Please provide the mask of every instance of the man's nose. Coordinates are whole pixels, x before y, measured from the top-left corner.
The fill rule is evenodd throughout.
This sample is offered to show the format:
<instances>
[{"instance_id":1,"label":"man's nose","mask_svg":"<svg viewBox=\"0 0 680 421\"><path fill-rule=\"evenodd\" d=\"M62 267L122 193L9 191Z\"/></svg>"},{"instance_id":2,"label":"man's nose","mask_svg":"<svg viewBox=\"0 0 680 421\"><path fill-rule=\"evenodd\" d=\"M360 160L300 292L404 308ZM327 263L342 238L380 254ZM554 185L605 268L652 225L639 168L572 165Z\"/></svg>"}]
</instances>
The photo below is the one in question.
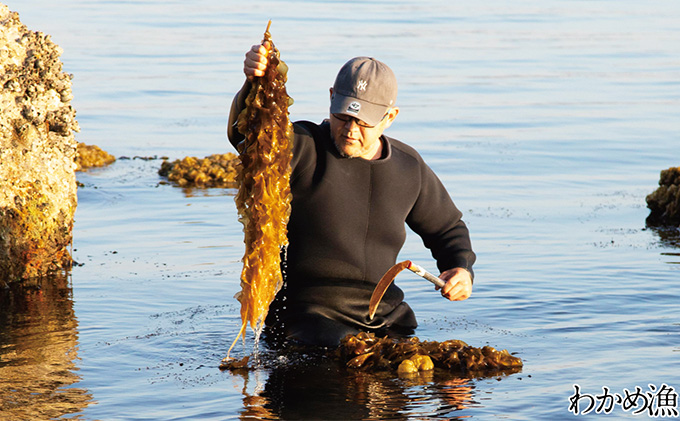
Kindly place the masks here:
<instances>
[{"instance_id":1,"label":"man's nose","mask_svg":"<svg viewBox=\"0 0 680 421\"><path fill-rule=\"evenodd\" d=\"M349 117L349 119L344 123L344 127L345 127L351 130L355 127L358 128L360 128L359 124L357 119L353 117Z\"/></svg>"}]
</instances>

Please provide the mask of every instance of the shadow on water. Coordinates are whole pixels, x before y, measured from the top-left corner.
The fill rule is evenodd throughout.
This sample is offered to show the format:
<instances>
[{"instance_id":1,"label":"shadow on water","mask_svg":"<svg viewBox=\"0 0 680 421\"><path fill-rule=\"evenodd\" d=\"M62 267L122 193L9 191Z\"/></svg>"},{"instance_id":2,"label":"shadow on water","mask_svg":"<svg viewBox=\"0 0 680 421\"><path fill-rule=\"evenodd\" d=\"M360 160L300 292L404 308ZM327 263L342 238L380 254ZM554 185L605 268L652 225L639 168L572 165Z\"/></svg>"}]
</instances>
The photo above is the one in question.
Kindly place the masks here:
<instances>
[{"instance_id":1,"label":"shadow on water","mask_svg":"<svg viewBox=\"0 0 680 421\"><path fill-rule=\"evenodd\" d=\"M426 418L451 419L462 419L470 416L462 410L479 405L475 398L474 378L489 376L476 372L474 376L437 369L404 376L391 371L362 371L345 368L334 353L301 352L297 350L278 352L264 350L260 352L256 370L232 370L231 375L240 377L243 382L243 407L240 413L240 419L354 419L375 420L380 419L401 420ZM267 372L265 383L255 390L250 387L250 383L257 380L257 372L260 368ZM499 379L522 369L516 369L506 372L496 372L490 375Z\"/></svg>"},{"instance_id":2,"label":"shadow on water","mask_svg":"<svg viewBox=\"0 0 680 421\"><path fill-rule=\"evenodd\" d=\"M0 288L0 411L3 419L50 419L80 412L92 402L92 396L87 390L71 386L80 380L76 365L78 341L77 321L73 310L72 289L67 275L56 275L45 279L21 284L16 283Z\"/></svg>"}]
</instances>

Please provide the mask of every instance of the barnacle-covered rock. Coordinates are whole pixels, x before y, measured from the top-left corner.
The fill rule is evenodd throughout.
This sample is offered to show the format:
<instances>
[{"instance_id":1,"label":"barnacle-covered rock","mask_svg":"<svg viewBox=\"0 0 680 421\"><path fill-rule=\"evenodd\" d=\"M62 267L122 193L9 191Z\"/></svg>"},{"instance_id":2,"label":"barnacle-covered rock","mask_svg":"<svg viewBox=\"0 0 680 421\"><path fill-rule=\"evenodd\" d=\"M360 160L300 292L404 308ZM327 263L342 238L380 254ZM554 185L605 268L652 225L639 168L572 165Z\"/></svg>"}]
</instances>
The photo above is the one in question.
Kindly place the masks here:
<instances>
[{"instance_id":1,"label":"barnacle-covered rock","mask_svg":"<svg viewBox=\"0 0 680 421\"><path fill-rule=\"evenodd\" d=\"M651 212L647 219L647 224L654 226L662 225L673 226L680 226L680 167L673 167L661 171L659 183L659 187L653 193L649 194L646 198L647 205Z\"/></svg>"},{"instance_id":2,"label":"barnacle-covered rock","mask_svg":"<svg viewBox=\"0 0 680 421\"><path fill-rule=\"evenodd\" d=\"M78 143L77 147L76 164L76 171L81 171L88 168L108 166L115 161L115 157L102 149L98 146L94 145L87 145L83 143Z\"/></svg>"},{"instance_id":3,"label":"barnacle-covered rock","mask_svg":"<svg viewBox=\"0 0 680 421\"><path fill-rule=\"evenodd\" d=\"M374 334L362 332L356 335L349 335L342 340L339 350L339 355L345 360L347 368L367 370L395 370L400 374L415 373L421 371L428 371L436 368L463 373L486 374L496 372L517 370L523 366L522 360L512 355L506 350L499 351L492 347L486 346L479 348L473 347L460 340L448 340L443 342L429 341L421 342L415 337L401 339L389 338L377 338Z\"/></svg>"},{"instance_id":4,"label":"barnacle-covered rock","mask_svg":"<svg viewBox=\"0 0 680 421\"><path fill-rule=\"evenodd\" d=\"M208 188L212 187L221 188L233 188L237 185L236 180L239 162L238 157L232 153L226 153L224 154L214 154L204 158L186 157L181 160L176 160L172 162L164 160L159 171L159 175L166 177L172 182L178 186L185 187Z\"/></svg>"},{"instance_id":5,"label":"barnacle-covered rock","mask_svg":"<svg viewBox=\"0 0 680 421\"><path fill-rule=\"evenodd\" d=\"M8 6L0 5L0 280L12 281L41 276L52 271L58 271L71 267L72 261L68 248L72 238L73 217L77 204L75 170L76 143L74 135L79 129L72 106L71 75L62 72L61 49L52 42L49 35L28 30L20 21L17 13L9 11Z\"/></svg>"}]
</instances>

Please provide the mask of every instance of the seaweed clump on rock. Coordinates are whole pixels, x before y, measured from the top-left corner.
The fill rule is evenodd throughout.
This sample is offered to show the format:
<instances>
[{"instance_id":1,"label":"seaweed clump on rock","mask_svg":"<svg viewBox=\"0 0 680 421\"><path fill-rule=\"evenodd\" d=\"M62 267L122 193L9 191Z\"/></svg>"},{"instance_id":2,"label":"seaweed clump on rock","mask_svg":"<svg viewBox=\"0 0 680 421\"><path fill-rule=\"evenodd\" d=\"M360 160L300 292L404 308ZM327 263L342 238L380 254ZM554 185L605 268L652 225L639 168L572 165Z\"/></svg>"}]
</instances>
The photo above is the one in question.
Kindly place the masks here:
<instances>
[{"instance_id":1,"label":"seaweed clump on rock","mask_svg":"<svg viewBox=\"0 0 680 421\"><path fill-rule=\"evenodd\" d=\"M647 206L651 211L647 219L647 224L653 226L680 226L680 167L673 167L660 172L659 188L646 197Z\"/></svg>"},{"instance_id":2,"label":"seaweed clump on rock","mask_svg":"<svg viewBox=\"0 0 680 421\"><path fill-rule=\"evenodd\" d=\"M87 145L81 142L77 144L76 167L76 171L81 171L90 168L107 166L116 161L116 158L96 145Z\"/></svg>"},{"instance_id":3,"label":"seaweed clump on rock","mask_svg":"<svg viewBox=\"0 0 680 421\"><path fill-rule=\"evenodd\" d=\"M68 249L72 239L73 218L77 204L77 190L75 173L76 142L73 134L79 130L72 105L71 75L62 72L61 48L53 43L49 35L29 30L20 21L18 13L10 11L5 4L0 5L0 281L19 281L70 268L73 262Z\"/></svg>"},{"instance_id":4,"label":"seaweed clump on rock","mask_svg":"<svg viewBox=\"0 0 680 421\"><path fill-rule=\"evenodd\" d=\"M492 347L486 346L479 348L473 347L460 340L448 340L443 342L431 341L421 341L416 337L396 339L392 338L378 338L374 334L362 332L356 335L349 335L342 340L339 350L341 358L345 361L348 368L365 370L384 371L396 370L400 374L407 374L430 370L437 368L466 375L489 375L501 372L510 373L519 371L523 365L522 360L512 355L506 350L499 351Z\"/></svg>"},{"instance_id":5,"label":"seaweed clump on rock","mask_svg":"<svg viewBox=\"0 0 680 421\"><path fill-rule=\"evenodd\" d=\"M224 154L213 154L202 159L194 157L186 157L181 160L176 160L172 162L164 160L159 170L159 174L180 187L211 188L233 188L237 186L236 179L238 172L239 159L234 153L226 153Z\"/></svg>"}]
</instances>

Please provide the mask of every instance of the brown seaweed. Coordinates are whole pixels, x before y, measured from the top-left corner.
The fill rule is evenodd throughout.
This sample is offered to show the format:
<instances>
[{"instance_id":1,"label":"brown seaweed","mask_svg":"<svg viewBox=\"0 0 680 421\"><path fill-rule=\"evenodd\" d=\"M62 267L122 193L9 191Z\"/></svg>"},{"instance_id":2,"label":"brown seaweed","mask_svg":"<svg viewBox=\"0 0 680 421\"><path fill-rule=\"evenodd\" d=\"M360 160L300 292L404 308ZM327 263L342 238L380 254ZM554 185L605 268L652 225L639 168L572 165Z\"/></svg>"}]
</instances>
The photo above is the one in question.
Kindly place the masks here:
<instances>
[{"instance_id":1,"label":"brown seaweed","mask_svg":"<svg viewBox=\"0 0 680 421\"><path fill-rule=\"evenodd\" d=\"M82 171L89 168L106 166L112 164L116 160L114 156L103 150L98 145L89 145L79 142L77 146L77 152L75 160L76 166L76 171Z\"/></svg>"},{"instance_id":2,"label":"brown seaweed","mask_svg":"<svg viewBox=\"0 0 680 421\"><path fill-rule=\"evenodd\" d=\"M659 186L653 193L649 194L646 198L647 205L650 210L650 214L647 219L647 224L651 226L680 226L680 167L672 167L660 172Z\"/></svg>"},{"instance_id":3,"label":"brown seaweed","mask_svg":"<svg viewBox=\"0 0 680 421\"><path fill-rule=\"evenodd\" d=\"M201 158L193 157L189 156L182 159L173 161L165 160L162 163L158 173L162 176L167 177L168 180L179 187L212 188L233 188L237 186L236 180L238 171L238 157L232 153L226 153L224 154L215 154Z\"/></svg>"},{"instance_id":4,"label":"brown seaweed","mask_svg":"<svg viewBox=\"0 0 680 421\"><path fill-rule=\"evenodd\" d=\"M522 367L523 363L521 359L512 355L506 350L499 351L489 345L479 348L471 346L460 340L448 340L443 342L429 341L422 342L416 337L398 339L385 337L379 338L371 333L362 332L356 335L349 335L342 340L338 352L348 368L364 370L396 370L400 374L412 373L420 371L426 371L435 368L464 373L484 373L504 371L513 371Z\"/></svg>"},{"instance_id":5,"label":"brown seaweed","mask_svg":"<svg viewBox=\"0 0 680 421\"><path fill-rule=\"evenodd\" d=\"M240 370L244 371L248 371L252 369L248 364L250 356L245 356L239 360L232 358L228 357L223 359L220 364L219 369L222 370L238 371Z\"/></svg>"},{"instance_id":6,"label":"brown seaweed","mask_svg":"<svg viewBox=\"0 0 680 421\"><path fill-rule=\"evenodd\" d=\"M272 41L269 31L270 20L262 43L268 50L268 63L264 75L252 81L250 91L246 99L246 106L238 117L237 126L239 131L246 136L240 152L241 167L237 178L239 190L235 200L244 231L245 251L241 276L241 291L237 296L241 304L242 325L237 338L243 337L248 323L258 335L269 307L282 285L280 250L287 245L287 224L290 213L290 163L292 156L292 126L289 119L288 106L292 102L285 89L287 69Z\"/></svg>"}]
</instances>

